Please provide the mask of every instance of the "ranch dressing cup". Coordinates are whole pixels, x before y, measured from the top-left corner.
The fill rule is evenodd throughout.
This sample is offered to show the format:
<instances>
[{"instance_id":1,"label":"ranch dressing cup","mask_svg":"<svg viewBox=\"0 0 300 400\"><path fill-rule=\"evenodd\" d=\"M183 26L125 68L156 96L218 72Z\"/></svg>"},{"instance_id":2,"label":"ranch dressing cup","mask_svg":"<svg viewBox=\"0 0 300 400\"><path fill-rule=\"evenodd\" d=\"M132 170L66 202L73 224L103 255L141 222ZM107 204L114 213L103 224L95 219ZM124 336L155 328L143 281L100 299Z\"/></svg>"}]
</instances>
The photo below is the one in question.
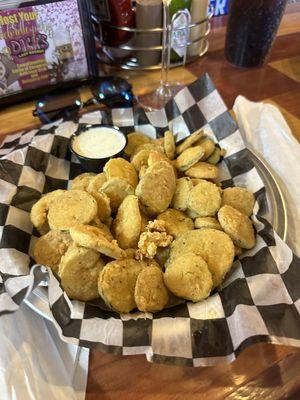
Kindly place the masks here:
<instances>
[{"instance_id":1,"label":"ranch dressing cup","mask_svg":"<svg viewBox=\"0 0 300 400\"><path fill-rule=\"evenodd\" d=\"M70 149L76 156L80 162L84 170L92 172L100 172L107 161L112 158L121 156L127 143L127 138L125 134L121 132L119 128L113 126L103 125L87 125L73 135L70 140Z\"/></svg>"}]
</instances>

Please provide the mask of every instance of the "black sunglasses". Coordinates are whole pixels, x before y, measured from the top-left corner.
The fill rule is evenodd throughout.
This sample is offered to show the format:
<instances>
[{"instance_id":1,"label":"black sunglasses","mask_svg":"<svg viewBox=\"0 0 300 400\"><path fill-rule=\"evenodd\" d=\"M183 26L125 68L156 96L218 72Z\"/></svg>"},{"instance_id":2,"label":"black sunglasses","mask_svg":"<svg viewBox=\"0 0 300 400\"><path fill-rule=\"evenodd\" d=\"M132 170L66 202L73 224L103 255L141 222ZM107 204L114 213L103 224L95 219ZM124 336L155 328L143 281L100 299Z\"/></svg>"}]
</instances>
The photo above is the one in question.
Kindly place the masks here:
<instances>
[{"instance_id":1,"label":"black sunglasses","mask_svg":"<svg viewBox=\"0 0 300 400\"><path fill-rule=\"evenodd\" d=\"M49 123L61 118L68 119L73 119L78 116L80 110L91 105L100 104L110 108L127 108L132 107L134 97L132 91L132 86L124 79L117 77L104 77L102 78L97 78L89 87L93 95L93 97L85 102L81 101L80 95L78 90L65 90L59 89L49 93L40 98L36 103L35 109L33 111L33 115L39 118L42 123Z\"/></svg>"}]
</instances>

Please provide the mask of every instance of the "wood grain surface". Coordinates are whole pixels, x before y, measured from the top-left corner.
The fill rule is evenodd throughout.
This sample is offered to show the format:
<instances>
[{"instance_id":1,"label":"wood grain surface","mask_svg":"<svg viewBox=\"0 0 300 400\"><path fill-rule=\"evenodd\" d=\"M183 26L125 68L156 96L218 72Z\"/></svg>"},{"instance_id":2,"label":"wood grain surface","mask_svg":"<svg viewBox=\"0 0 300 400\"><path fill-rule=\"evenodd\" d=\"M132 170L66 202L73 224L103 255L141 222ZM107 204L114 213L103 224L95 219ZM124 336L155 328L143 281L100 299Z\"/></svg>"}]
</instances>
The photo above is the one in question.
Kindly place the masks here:
<instances>
[{"instance_id":1,"label":"wood grain surface","mask_svg":"<svg viewBox=\"0 0 300 400\"><path fill-rule=\"evenodd\" d=\"M258 344L244 350L233 364L204 368L194 368L160 365L148 363L144 356L133 356L123 357L106 354L96 351L91 351L86 400L165 400L234 399L255 400L300 399L300 350L296 348L266 344ZM276 105L281 109L295 136L300 139L300 4L293 4L288 7L280 27L270 60L265 67L254 69L239 69L227 63L224 58L223 51L227 17L214 18L210 41L210 50L207 55L186 67L172 70L171 79L189 83L205 72L209 74L230 109L237 95L241 94L254 101L268 101ZM5 135L40 126L38 120L32 116L33 102L28 102L16 106L0 110L0 142ZM136 94L149 92L156 88L160 77L159 72L124 72L120 73L132 82ZM82 96L87 98L89 94L88 89L82 89Z\"/></svg>"}]
</instances>

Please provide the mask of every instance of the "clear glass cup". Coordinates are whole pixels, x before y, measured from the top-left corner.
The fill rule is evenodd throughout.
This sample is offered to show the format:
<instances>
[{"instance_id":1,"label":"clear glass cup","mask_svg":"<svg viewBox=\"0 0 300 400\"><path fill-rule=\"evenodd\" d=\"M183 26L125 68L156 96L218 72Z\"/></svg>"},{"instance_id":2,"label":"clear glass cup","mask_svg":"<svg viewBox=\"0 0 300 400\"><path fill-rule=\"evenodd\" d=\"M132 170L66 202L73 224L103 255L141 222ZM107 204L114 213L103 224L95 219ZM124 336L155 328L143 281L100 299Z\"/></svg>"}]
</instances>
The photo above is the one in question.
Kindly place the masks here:
<instances>
[{"instance_id":1,"label":"clear glass cup","mask_svg":"<svg viewBox=\"0 0 300 400\"><path fill-rule=\"evenodd\" d=\"M161 73L160 86L153 92L145 95L137 96L137 100L139 105L148 111L152 111L162 109L171 98L179 91L182 86L180 82L172 83L169 82L169 77L170 61L172 41L172 33L170 15L170 6L171 0L162 0L163 4L163 27L162 50L161 69ZM190 22L190 16L187 20L187 26ZM186 35L188 39L189 35Z\"/></svg>"}]
</instances>

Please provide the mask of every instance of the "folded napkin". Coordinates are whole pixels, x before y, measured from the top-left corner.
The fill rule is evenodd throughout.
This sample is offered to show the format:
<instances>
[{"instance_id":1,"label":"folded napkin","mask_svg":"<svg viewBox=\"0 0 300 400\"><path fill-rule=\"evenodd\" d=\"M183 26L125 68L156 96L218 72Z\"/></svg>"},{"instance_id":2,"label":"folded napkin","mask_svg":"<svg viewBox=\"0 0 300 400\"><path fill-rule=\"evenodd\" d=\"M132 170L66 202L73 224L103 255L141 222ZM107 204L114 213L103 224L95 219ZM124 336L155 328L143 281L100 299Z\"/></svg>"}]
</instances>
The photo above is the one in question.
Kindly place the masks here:
<instances>
[{"instance_id":1,"label":"folded napkin","mask_svg":"<svg viewBox=\"0 0 300 400\"><path fill-rule=\"evenodd\" d=\"M273 105L260 102L256 103L248 100L242 96L238 96L234 104L233 109L236 115L241 135L242 135L247 147L251 148L265 159L271 168L280 185L287 205L288 221L287 242L289 246L297 256L300 256L300 149L300 145L292 134L290 129L279 110Z\"/></svg>"},{"instance_id":2,"label":"folded napkin","mask_svg":"<svg viewBox=\"0 0 300 400\"><path fill-rule=\"evenodd\" d=\"M79 347L75 345L62 342L52 322L46 320L31 310L23 303L19 310L14 313L1 316L0 327L0 385L1 389L0 396L1 400L36 400L40 399L49 400L55 399L66 400L83 400L85 396L89 354L89 349Z\"/></svg>"}]
</instances>

